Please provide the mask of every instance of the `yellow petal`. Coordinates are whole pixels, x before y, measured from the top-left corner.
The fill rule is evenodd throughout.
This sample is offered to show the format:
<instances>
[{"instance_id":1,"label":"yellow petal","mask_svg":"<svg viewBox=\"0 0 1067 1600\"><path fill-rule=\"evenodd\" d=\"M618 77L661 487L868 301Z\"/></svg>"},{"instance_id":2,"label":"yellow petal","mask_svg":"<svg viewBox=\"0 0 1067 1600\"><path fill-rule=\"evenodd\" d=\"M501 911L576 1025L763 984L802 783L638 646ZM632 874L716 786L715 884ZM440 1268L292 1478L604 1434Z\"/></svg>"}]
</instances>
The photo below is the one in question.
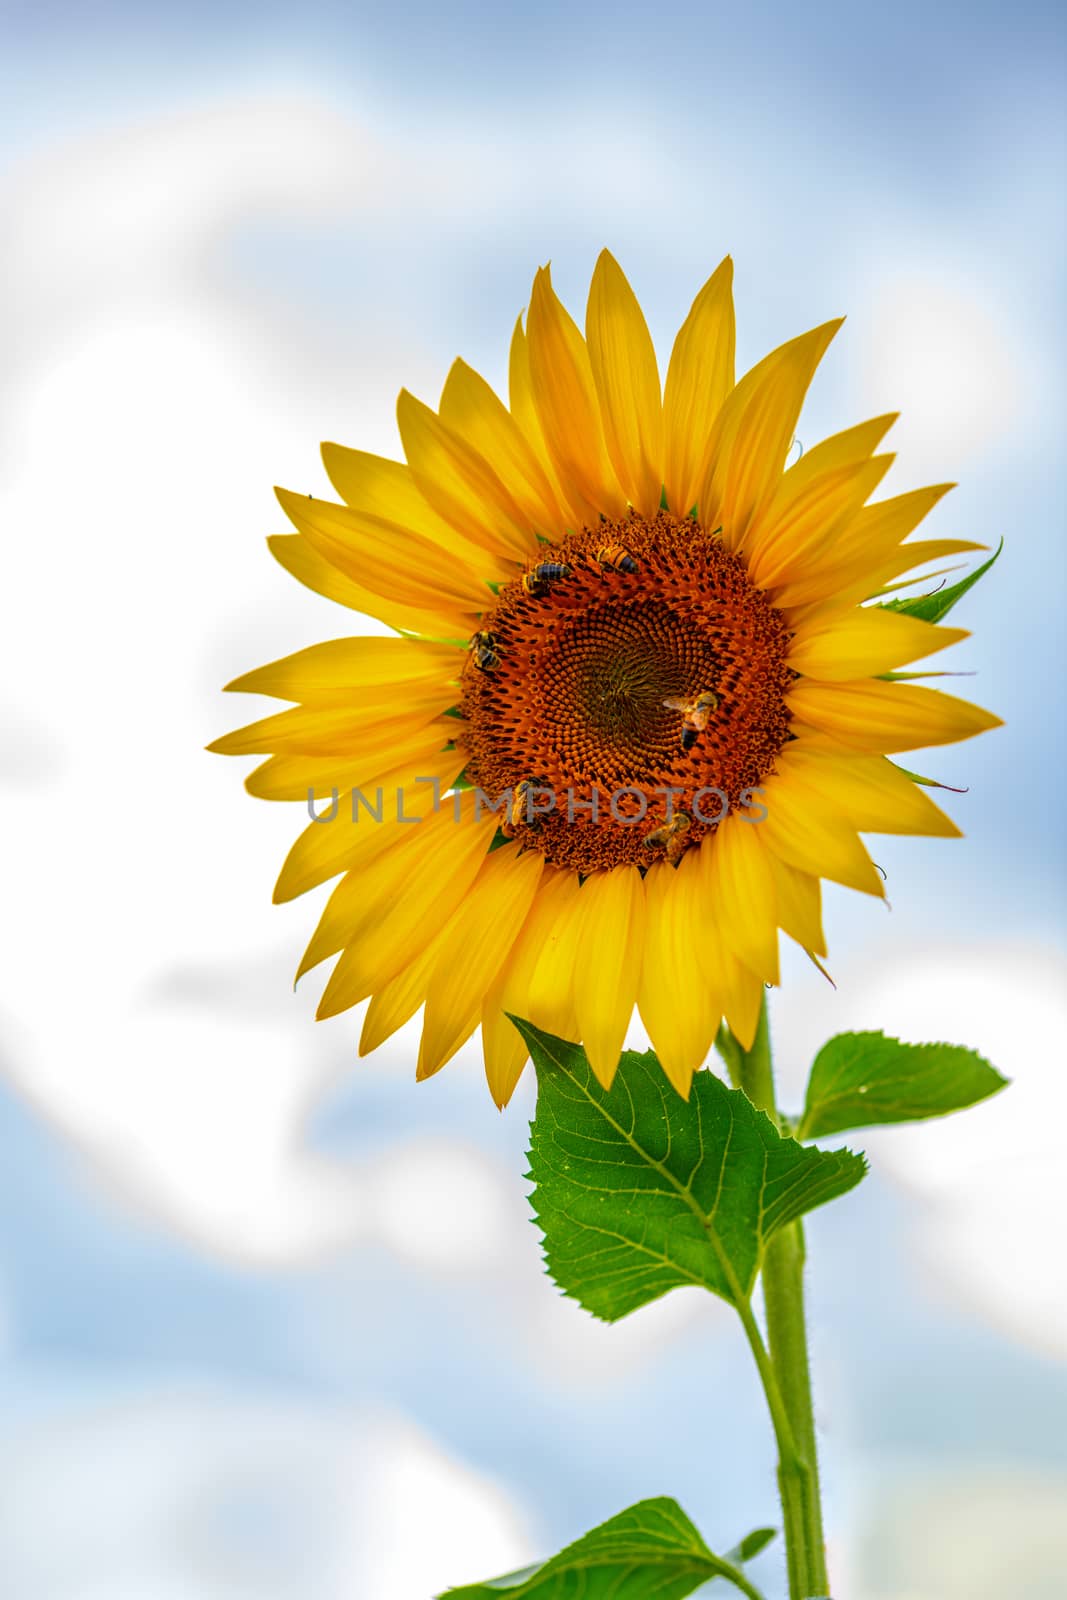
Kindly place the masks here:
<instances>
[{"instance_id":1,"label":"yellow petal","mask_svg":"<svg viewBox=\"0 0 1067 1600\"><path fill-rule=\"evenodd\" d=\"M651 519L659 509L663 483L663 421L660 381L654 347L638 300L615 258L605 249L598 259L591 286L587 311L587 343L594 381L598 395L606 446L625 496L640 514Z\"/></svg>"},{"instance_id":2,"label":"yellow petal","mask_svg":"<svg viewBox=\"0 0 1067 1600\"><path fill-rule=\"evenodd\" d=\"M913 569L948 556L983 551L989 548L973 541L945 539L924 541L892 547L888 555L874 558L864 555L845 557L829 568L820 567L816 577L795 584L791 582L774 596L775 605L786 612L793 625L797 627L819 615L825 619L848 612L856 605L878 595L887 581ZM932 584L940 573L936 570L908 580L917 585ZM798 596L808 596L801 604L795 603Z\"/></svg>"},{"instance_id":3,"label":"yellow petal","mask_svg":"<svg viewBox=\"0 0 1067 1600\"><path fill-rule=\"evenodd\" d=\"M768 812L766 819L753 825L761 830L764 843L785 862L811 875L826 878L883 899L883 883L852 823L828 802L824 795L799 778L794 771L782 771L765 780L763 802Z\"/></svg>"},{"instance_id":4,"label":"yellow petal","mask_svg":"<svg viewBox=\"0 0 1067 1600\"><path fill-rule=\"evenodd\" d=\"M805 950L814 955L825 956L827 951L821 916L821 887L819 879L792 866L777 856L773 850L767 850L767 854L775 884L776 914L778 925Z\"/></svg>"},{"instance_id":5,"label":"yellow petal","mask_svg":"<svg viewBox=\"0 0 1067 1600\"><path fill-rule=\"evenodd\" d=\"M430 638L446 637L456 630L455 619L445 607L427 610L388 600L358 584L317 550L300 534L272 535L267 541L271 554L288 573L311 590L354 611L378 619L391 628L424 634Z\"/></svg>"},{"instance_id":6,"label":"yellow petal","mask_svg":"<svg viewBox=\"0 0 1067 1600\"><path fill-rule=\"evenodd\" d=\"M437 543L448 543L455 536L451 526L440 518L418 488L410 468L406 463L331 442L321 444L321 454L328 477L344 502L350 507L406 526Z\"/></svg>"},{"instance_id":7,"label":"yellow petal","mask_svg":"<svg viewBox=\"0 0 1067 1600\"><path fill-rule=\"evenodd\" d=\"M610 1086L616 1070L636 998L641 969L644 931L644 891L638 868L626 866L592 874L582 887L582 927L574 965L574 1002L582 1040L594 1074L605 1088Z\"/></svg>"},{"instance_id":8,"label":"yellow petal","mask_svg":"<svg viewBox=\"0 0 1067 1600\"><path fill-rule=\"evenodd\" d=\"M688 1098L693 1074L708 1057L723 1013L712 976L703 966L703 940L704 910L700 894L698 852L691 850L685 854L676 869L660 862L651 866L644 879L646 915L644 952L637 1003L660 1064L672 1085L684 1098Z\"/></svg>"},{"instance_id":9,"label":"yellow petal","mask_svg":"<svg viewBox=\"0 0 1067 1600\"><path fill-rule=\"evenodd\" d=\"M474 822L469 805L461 808L462 821L457 823L450 805L410 830L415 840L399 847L405 856L403 874L397 878L393 897L381 915L359 919L347 930L349 939L329 981L318 1010L319 1017L337 1014L377 991L420 953L428 938L449 919L470 888L487 853L496 826L491 817Z\"/></svg>"},{"instance_id":10,"label":"yellow petal","mask_svg":"<svg viewBox=\"0 0 1067 1600\"><path fill-rule=\"evenodd\" d=\"M287 902L341 872L355 869L365 860L396 845L418 825L410 819L426 817L458 777L467 757L454 750L438 753L413 772L411 766L397 767L383 774L371 788L356 797L350 791L338 797L336 812L331 804L322 815L328 820L312 821L298 837L289 852L274 890L274 903ZM451 807L453 800L444 797L440 803Z\"/></svg>"},{"instance_id":11,"label":"yellow petal","mask_svg":"<svg viewBox=\"0 0 1067 1600\"><path fill-rule=\"evenodd\" d=\"M560 483L585 520L594 524L599 515L620 517L626 513L626 502L607 453L600 417L600 410L588 352L579 330L554 293L547 267L535 276L527 322L530 368L534 399L545 443Z\"/></svg>"},{"instance_id":12,"label":"yellow petal","mask_svg":"<svg viewBox=\"0 0 1067 1600\"><path fill-rule=\"evenodd\" d=\"M409 1020L424 1003L429 979L442 945L444 933L443 928L415 958L373 995L365 1013L359 1044L359 1055L363 1057L376 1049Z\"/></svg>"},{"instance_id":13,"label":"yellow petal","mask_svg":"<svg viewBox=\"0 0 1067 1600\"><path fill-rule=\"evenodd\" d=\"M751 1048L757 1025L764 984L733 952L713 888L714 836L708 836L698 849L687 853L695 862L694 889L699 907L698 932L695 953L698 979L709 984L715 1008L720 1009L729 1026L745 1048Z\"/></svg>"},{"instance_id":14,"label":"yellow petal","mask_svg":"<svg viewBox=\"0 0 1067 1600\"><path fill-rule=\"evenodd\" d=\"M574 997L574 973L583 922L584 900L578 875L570 872L561 874L562 881L555 891L556 904L553 924L546 932L542 948L528 981L526 1011L521 1014L544 1030L566 1040L577 1041L580 1036Z\"/></svg>"},{"instance_id":15,"label":"yellow petal","mask_svg":"<svg viewBox=\"0 0 1067 1600\"><path fill-rule=\"evenodd\" d=\"M454 1055L478 1023L486 994L518 935L531 906L545 865L542 856L513 842L488 854L470 891L448 927L427 990L417 1075L420 1080L435 1073Z\"/></svg>"},{"instance_id":16,"label":"yellow petal","mask_svg":"<svg viewBox=\"0 0 1067 1600\"><path fill-rule=\"evenodd\" d=\"M856 519L845 540L845 549L864 553L871 556L897 546L906 538L953 487L952 482L925 487L877 502L866 508Z\"/></svg>"},{"instance_id":17,"label":"yellow petal","mask_svg":"<svg viewBox=\"0 0 1067 1600\"><path fill-rule=\"evenodd\" d=\"M494 570L492 558L485 548L468 539L435 511L420 490L408 464L328 442L321 446L323 461L330 481L349 507L409 528L479 571L484 569L487 579L510 575L505 560L498 559Z\"/></svg>"},{"instance_id":18,"label":"yellow petal","mask_svg":"<svg viewBox=\"0 0 1067 1600\"><path fill-rule=\"evenodd\" d=\"M920 788L888 760L880 756L847 756L809 751L801 741L794 741L778 760L781 767L799 775L804 782L825 795L859 832L948 837L961 837L960 830Z\"/></svg>"},{"instance_id":19,"label":"yellow petal","mask_svg":"<svg viewBox=\"0 0 1067 1600\"><path fill-rule=\"evenodd\" d=\"M794 716L860 752L886 754L960 741L1001 725L1001 719L979 707L939 691L911 684L868 680L827 684L801 679L785 698Z\"/></svg>"},{"instance_id":20,"label":"yellow petal","mask_svg":"<svg viewBox=\"0 0 1067 1600\"><path fill-rule=\"evenodd\" d=\"M352 509L278 489L277 498L291 521L319 553L357 583L393 602L455 619L459 637L470 630L469 620L488 606L491 593L484 578L409 529Z\"/></svg>"},{"instance_id":21,"label":"yellow petal","mask_svg":"<svg viewBox=\"0 0 1067 1600\"><path fill-rule=\"evenodd\" d=\"M206 747L213 753L236 755L265 753L316 758L345 758L361 756L368 750L379 750L388 758L396 732L398 714L402 709L405 726L411 732L424 728L444 713L452 696L439 690L428 694L394 697L393 706L354 711L342 706L298 706L267 717L218 738Z\"/></svg>"},{"instance_id":22,"label":"yellow petal","mask_svg":"<svg viewBox=\"0 0 1067 1600\"><path fill-rule=\"evenodd\" d=\"M745 965L727 953L723 962L724 988L724 1013L730 1028L744 1050L750 1050L755 1040L765 985Z\"/></svg>"},{"instance_id":23,"label":"yellow petal","mask_svg":"<svg viewBox=\"0 0 1067 1600\"><path fill-rule=\"evenodd\" d=\"M831 621L817 619L796 629L789 653L789 665L797 672L814 679L837 681L877 675L930 655L970 636L967 630L938 626L901 613L875 607L857 609Z\"/></svg>"},{"instance_id":24,"label":"yellow petal","mask_svg":"<svg viewBox=\"0 0 1067 1600\"><path fill-rule=\"evenodd\" d=\"M745 544L750 571L754 581L764 588L778 588L807 573L809 563L827 549L835 549L843 532L883 478L894 458L888 455L832 468L808 479L804 486L786 500L776 495L764 517L751 527Z\"/></svg>"},{"instance_id":25,"label":"yellow petal","mask_svg":"<svg viewBox=\"0 0 1067 1600\"><path fill-rule=\"evenodd\" d=\"M708 891L714 900L718 924L727 947L759 978L775 985L778 981L778 964L776 906L773 875L761 837L761 826L734 811L720 823L712 838L704 841L700 849L709 853Z\"/></svg>"},{"instance_id":26,"label":"yellow petal","mask_svg":"<svg viewBox=\"0 0 1067 1600\"><path fill-rule=\"evenodd\" d=\"M839 318L791 341L769 354L740 381L719 411L706 449L706 466L698 498L699 518L707 528L723 527L723 540L731 550L739 548L751 523L766 509L777 489L805 395L821 357L842 322Z\"/></svg>"},{"instance_id":27,"label":"yellow petal","mask_svg":"<svg viewBox=\"0 0 1067 1600\"><path fill-rule=\"evenodd\" d=\"M433 644L422 640L367 636L324 641L244 674L225 686L228 691L261 694L295 702L348 706L360 710L393 703L407 693L421 693L434 688L447 695L459 677L465 659L454 646Z\"/></svg>"},{"instance_id":28,"label":"yellow petal","mask_svg":"<svg viewBox=\"0 0 1067 1600\"><path fill-rule=\"evenodd\" d=\"M572 902L578 886L577 875L546 865L533 903L510 954L486 994L482 1010L482 1037L486 1078L493 1100L501 1110L508 1103L528 1057L527 1045L509 1017L533 1020L530 987L544 949L557 934L560 920Z\"/></svg>"},{"instance_id":29,"label":"yellow petal","mask_svg":"<svg viewBox=\"0 0 1067 1600\"><path fill-rule=\"evenodd\" d=\"M534 398L529 353L529 341L520 315L515 324L509 354L509 403L511 414L538 461L562 510L566 527L574 530L582 523L582 515L560 484L546 445Z\"/></svg>"},{"instance_id":30,"label":"yellow petal","mask_svg":"<svg viewBox=\"0 0 1067 1600\"><path fill-rule=\"evenodd\" d=\"M843 467L860 464L870 458L892 425L899 418L899 413L889 413L860 423L820 441L802 454L800 458L784 475L771 509L777 510L798 494L817 478Z\"/></svg>"},{"instance_id":31,"label":"yellow petal","mask_svg":"<svg viewBox=\"0 0 1067 1600\"><path fill-rule=\"evenodd\" d=\"M454 527L491 554L523 559L536 548L536 532L492 467L472 445L406 389L401 391L397 404L397 419L403 447L415 480L426 500Z\"/></svg>"},{"instance_id":32,"label":"yellow petal","mask_svg":"<svg viewBox=\"0 0 1067 1600\"><path fill-rule=\"evenodd\" d=\"M529 1058L526 1042L505 1013L492 1000L491 989L482 1008L481 1028L485 1074L492 1099L499 1110L503 1110L509 1103Z\"/></svg>"},{"instance_id":33,"label":"yellow petal","mask_svg":"<svg viewBox=\"0 0 1067 1600\"><path fill-rule=\"evenodd\" d=\"M454 361L441 395L440 419L478 451L506 487L534 531L545 539L558 540L566 529L566 520L542 464L518 423L485 380L462 360Z\"/></svg>"},{"instance_id":34,"label":"yellow petal","mask_svg":"<svg viewBox=\"0 0 1067 1600\"><path fill-rule=\"evenodd\" d=\"M424 763L433 762L454 737L455 719L445 717L430 724L409 729L386 726L375 730L375 737L360 741L358 751L323 757L296 755L271 756L244 779L247 792L259 798L280 801L306 801L310 792L317 799L331 799L333 790L373 789L382 774L398 766L422 772Z\"/></svg>"},{"instance_id":35,"label":"yellow petal","mask_svg":"<svg viewBox=\"0 0 1067 1600\"><path fill-rule=\"evenodd\" d=\"M735 323L732 295L733 263L728 255L700 290L676 338L669 363L664 393L665 483L668 506L674 515L686 517L698 500L707 443L714 420L734 385Z\"/></svg>"},{"instance_id":36,"label":"yellow petal","mask_svg":"<svg viewBox=\"0 0 1067 1600\"><path fill-rule=\"evenodd\" d=\"M391 849L365 854L356 867L346 872L332 890L297 970L296 982L323 961L339 952L384 913L398 892L406 873L419 869L424 852L413 829L393 840Z\"/></svg>"},{"instance_id":37,"label":"yellow petal","mask_svg":"<svg viewBox=\"0 0 1067 1600\"><path fill-rule=\"evenodd\" d=\"M887 554L876 561L873 566L868 563L865 579L868 588L861 598L868 599L873 591L870 587L872 581L879 586L918 566L949 556L987 551L989 547L975 541L956 539L942 539L916 542L892 547ZM909 584L925 584L941 574L937 571L909 580ZM939 569L948 572L954 568Z\"/></svg>"},{"instance_id":38,"label":"yellow petal","mask_svg":"<svg viewBox=\"0 0 1067 1600\"><path fill-rule=\"evenodd\" d=\"M811 552L806 570L792 574L775 596L775 603L781 606L794 606L831 596L854 575L862 579L871 574L871 581L860 598L871 592L883 580L873 575L878 563L887 559L954 485L942 483L873 503L860 509L836 542L821 552Z\"/></svg>"}]
</instances>

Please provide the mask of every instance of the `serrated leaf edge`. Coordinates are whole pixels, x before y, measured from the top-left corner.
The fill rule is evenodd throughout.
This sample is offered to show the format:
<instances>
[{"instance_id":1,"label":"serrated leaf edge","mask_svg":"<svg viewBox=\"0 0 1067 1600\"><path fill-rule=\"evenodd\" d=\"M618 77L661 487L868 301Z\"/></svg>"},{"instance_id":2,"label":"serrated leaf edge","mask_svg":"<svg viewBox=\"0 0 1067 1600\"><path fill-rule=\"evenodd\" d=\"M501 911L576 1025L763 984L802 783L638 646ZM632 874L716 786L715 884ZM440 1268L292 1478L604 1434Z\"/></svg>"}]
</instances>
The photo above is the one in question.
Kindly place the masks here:
<instances>
[{"instance_id":1,"label":"serrated leaf edge","mask_svg":"<svg viewBox=\"0 0 1067 1600\"><path fill-rule=\"evenodd\" d=\"M712 1222L715 1213L706 1214L692 1196L689 1189L640 1146L594 1095L590 1087L577 1081L567 1065L545 1042L556 1037L534 1028L522 1019L509 1014L509 1018L530 1047L537 1067L535 1048L541 1050L548 1059L644 1162L658 1173L667 1186L674 1190L700 1224L713 1250L733 1299L720 1295L729 1304L737 1305L748 1301L762 1265L767 1244L780 1228L824 1203L824 1198L816 1199L801 1212L791 1212L784 1203L791 1189L804 1181L805 1175L801 1169L770 1208L764 1204L769 1149L764 1148L757 1229L757 1255L751 1283L743 1289ZM825 1158L824 1173L815 1192L833 1185L839 1168L855 1163L859 1167L850 1189L860 1182L870 1168L863 1153L844 1149L820 1153ZM690 1273L673 1259L648 1249L627 1235L616 1235L622 1245L669 1267L679 1277L687 1277L693 1286L717 1294L705 1280ZM758 1123L763 1122L777 1141L788 1138L767 1114L746 1097L743 1090L731 1088L716 1078L717 1083L725 1095L732 1097L740 1095ZM659 1082L662 1072L654 1051L624 1052L644 1068L664 1099L663 1089ZM549 1258L547 1237L543 1253L548 1273L566 1298L573 1298L594 1316L609 1323L620 1319L607 1317L579 1297L577 1292L559 1285ZM731 1115L731 1128L724 1147L719 1167L719 1193L724 1177L735 1121ZM786 1214L765 1226L764 1219L772 1209ZM531 1208L539 1222L542 1214L531 1196ZM540 1186L531 1172L530 1177L535 1184L535 1194ZM567 1215L560 1207L552 1207L558 1214ZM655 1074L650 1069L649 1062L655 1065Z\"/></svg>"}]
</instances>

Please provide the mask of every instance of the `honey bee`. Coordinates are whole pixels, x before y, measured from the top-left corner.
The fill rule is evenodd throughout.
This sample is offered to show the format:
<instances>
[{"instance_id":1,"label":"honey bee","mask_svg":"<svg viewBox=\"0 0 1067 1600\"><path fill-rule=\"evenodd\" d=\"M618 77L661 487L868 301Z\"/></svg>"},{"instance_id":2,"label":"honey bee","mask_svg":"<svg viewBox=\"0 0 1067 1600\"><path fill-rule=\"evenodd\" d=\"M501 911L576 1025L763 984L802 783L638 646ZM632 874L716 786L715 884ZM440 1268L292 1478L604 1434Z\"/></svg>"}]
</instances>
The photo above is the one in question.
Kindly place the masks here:
<instances>
[{"instance_id":1,"label":"honey bee","mask_svg":"<svg viewBox=\"0 0 1067 1600\"><path fill-rule=\"evenodd\" d=\"M473 636L470 642L471 655L475 666L484 673L493 673L499 668L501 661L497 640L491 632L479 629Z\"/></svg>"},{"instance_id":2,"label":"honey bee","mask_svg":"<svg viewBox=\"0 0 1067 1600\"><path fill-rule=\"evenodd\" d=\"M686 836L691 825L691 818L684 812L677 812L671 820L647 835L642 841L644 846L649 849L664 847L666 861L673 865L679 860L684 849Z\"/></svg>"},{"instance_id":3,"label":"honey bee","mask_svg":"<svg viewBox=\"0 0 1067 1600\"><path fill-rule=\"evenodd\" d=\"M529 802L538 785L538 779L522 779L514 788L508 814L508 820L503 830L510 838L521 824L525 823L535 826L536 822L530 817Z\"/></svg>"},{"instance_id":4,"label":"honey bee","mask_svg":"<svg viewBox=\"0 0 1067 1600\"><path fill-rule=\"evenodd\" d=\"M572 574L572 568L564 563L554 562L541 562L522 577L522 586L526 593L534 598L539 598L546 594L552 585L570 578Z\"/></svg>"},{"instance_id":5,"label":"honey bee","mask_svg":"<svg viewBox=\"0 0 1067 1600\"><path fill-rule=\"evenodd\" d=\"M711 690L702 692L690 700L676 697L664 699L663 704L667 709L679 712L684 716L680 742L683 751L689 751L695 743L698 737L706 728L711 715L718 707L720 698Z\"/></svg>"},{"instance_id":6,"label":"honey bee","mask_svg":"<svg viewBox=\"0 0 1067 1600\"><path fill-rule=\"evenodd\" d=\"M638 563L626 549L615 545L599 548L596 553L596 561L605 571L612 570L632 575L638 571Z\"/></svg>"}]
</instances>

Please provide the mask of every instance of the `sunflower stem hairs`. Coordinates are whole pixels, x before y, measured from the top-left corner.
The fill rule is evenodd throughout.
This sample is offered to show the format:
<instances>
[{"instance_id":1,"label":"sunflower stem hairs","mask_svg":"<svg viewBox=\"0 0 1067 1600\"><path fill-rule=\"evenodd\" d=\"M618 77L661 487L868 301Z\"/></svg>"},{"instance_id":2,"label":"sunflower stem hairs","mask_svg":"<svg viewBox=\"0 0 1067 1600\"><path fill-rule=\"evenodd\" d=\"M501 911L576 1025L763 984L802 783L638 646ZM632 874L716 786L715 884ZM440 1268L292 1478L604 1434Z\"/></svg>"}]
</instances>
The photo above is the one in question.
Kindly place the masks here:
<instances>
[{"instance_id":1,"label":"sunflower stem hairs","mask_svg":"<svg viewBox=\"0 0 1067 1600\"><path fill-rule=\"evenodd\" d=\"M985 547L957 538L910 539L950 484L873 499L894 458L879 449L895 418L885 415L838 432L790 461L804 395L841 322L832 320L778 347L736 382L732 262L727 257L699 292L674 343L664 383L641 308L618 264L605 250L592 277L584 337L541 269L511 339L508 404L460 359L451 368L436 411L404 390L397 408L403 463L331 443L321 453L338 501L278 490L294 531L269 540L273 555L301 582L391 631L329 640L242 676L227 687L290 703L211 745L219 753L265 757L245 781L254 796L305 803L311 816L284 863L274 894L279 902L335 881L297 973L333 961L317 1014L331 1017L365 1001L359 1052L373 1051L422 1009L416 1077L436 1074L479 1028L490 1095L503 1108L531 1057L539 1080L529 1159L548 1268L562 1290L610 1321L680 1284L697 1282L734 1305L756 1362L773 1423L791 1600L828 1595L803 1302L803 1214L861 1181L863 1158L807 1142L825 1132L953 1110L995 1091L1004 1081L972 1052L856 1034L830 1041L815 1062L803 1117L787 1123L776 1110L764 989L779 983L779 930L823 965L822 879L884 898L863 834L959 835L899 754L968 738L999 724L991 713L916 680L943 674L911 668L967 636L942 618L992 561L950 588L908 595L946 570L932 565ZM598 1594L685 1596L712 1575L759 1596L745 1570L771 1536L757 1529L725 1556L715 1555L673 1500L631 1506L531 1572L449 1593L547 1597L581 1570ZM642 1056L623 1049L635 1006L654 1049ZM716 1043L733 1086L704 1069ZM764 1326L751 1306L762 1273Z\"/></svg>"}]
</instances>

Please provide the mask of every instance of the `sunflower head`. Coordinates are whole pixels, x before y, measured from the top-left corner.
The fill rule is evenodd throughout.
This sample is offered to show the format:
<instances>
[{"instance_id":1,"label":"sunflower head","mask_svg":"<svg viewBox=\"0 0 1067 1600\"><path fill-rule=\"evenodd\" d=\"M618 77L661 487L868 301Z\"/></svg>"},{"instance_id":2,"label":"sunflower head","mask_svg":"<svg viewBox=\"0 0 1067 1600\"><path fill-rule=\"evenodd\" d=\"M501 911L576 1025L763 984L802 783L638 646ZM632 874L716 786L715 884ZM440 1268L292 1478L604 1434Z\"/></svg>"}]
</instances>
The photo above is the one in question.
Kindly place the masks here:
<instances>
[{"instance_id":1,"label":"sunflower head","mask_svg":"<svg viewBox=\"0 0 1067 1600\"><path fill-rule=\"evenodd\" d=\"M610 1083L636 1003L667 1075L683 1095L723 1020L750 1046L764 984L777 982L779 929L818 959L826 955L819 898L823 878L881 897L882 882L859 835L878 832L954 835L959 831L892 755L973 736L999 719L898 671L966 636L883 602L932 563L981 547L958 539L907 541L948 485L870 501L893 458L876 452L894 418L883 416L830 437L787 465L805 392L839 322L784 343L735 383L731 261L725 260L700 291L675 341L664 384L639 304L615 260L604 251L592 279L584 338L541 270L511 342L508 406L461 360L452 367L436 412L403 391L397 404L404 463L326 444L323 461L341 503L278 492L295 531L271 540L272 553L302 582L393 632L331 640L251 673L228 686L289 700L291 706L213 744L222 753L266 755L246 784L262 798L326 802L291 849L275 891L281 900L337 878L300 970L336 956L319 1015L332 1015L368 998L360 1049L371 1050L424 1007L418 1077L436 1072L480 1025L493 1098L505 1104L527 1058L511 1015L584 1043L597 1076Z\"/></svg>"},{"instance_id":2,"label":"sunflower head","mask_svg":"<svg viewBox=\"0 0 1067 1600\"><path fill-rule=\"evenodd\" d=\"M548 563L540 562L501 592L489 620L499 662L487 672L475 656L463 673L461 742L468 756L467 775L494 801L534 775L547 793L543 806L532 801L517 836L552 864L588 874L627 863L647 867L655 857L654 833L679 811L696 820L685 841L692 848L716 825L714 815L724 804L741 806L747 791L760 784L789 735L787 629L765 595L750 583L742 561L696 522L661 510L650 520L636 515L566 535Z\"/></svg>"}]
</instances>

